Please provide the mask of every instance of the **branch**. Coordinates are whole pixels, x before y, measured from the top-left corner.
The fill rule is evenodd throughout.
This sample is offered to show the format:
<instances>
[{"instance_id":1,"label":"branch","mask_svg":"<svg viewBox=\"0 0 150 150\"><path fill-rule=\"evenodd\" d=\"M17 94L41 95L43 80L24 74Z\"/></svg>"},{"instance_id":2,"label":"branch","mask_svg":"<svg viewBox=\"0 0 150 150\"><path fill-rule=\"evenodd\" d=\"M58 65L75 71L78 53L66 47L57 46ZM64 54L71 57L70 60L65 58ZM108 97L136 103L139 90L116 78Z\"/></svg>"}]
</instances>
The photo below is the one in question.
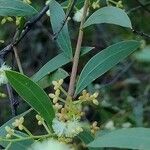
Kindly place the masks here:
<instances>
[{"instance_id":1,"label":"branch","mask_svg":"<svg viewBox=\"0 0 150 150\"><path fill-rule=\"evenodd\" d=\"M75 5L77 0L73 0L73 1L69 9L66 14L66 16L63 22L61 27L60 28L57 33L54 33L54 35L53 39L56 40L59 34L63 28L69 17Z\"/></svg>"},{"instance_id":2,"label":"branch","mask_svg":"<svg viewBox=\"0 0 150 150\"><path fill-rule=\"evenodd\" d=\"M17 115L17 107L18 103L19 102L15 101L14 97L11 86L8 84L6 84L6 86L9 98L11 110L12 117L13 116ZM0 58L0 64L2 65L4 63L3 59Z\"/></svg>"},{"instance_id":3,"label":"branch","mask_svg":"<svg viewBox=\"0 0 150 150\"><path fill-rule=\"evenodd\" d=\"M150 35L140 31L134 30L136 29L132 29L132 32L135 34L139 35L143 37L148 38L150 39Z\"/></svg>"},{"instance_id":4,"label":"branch","mask_svg":"<svg viewBox=\"0 0 150 150\"><path fill-rule=\"evenodd\" d=\"M21 34L21 35L17 40L17 35L15 39L16 40L13 40L10 44L0 51L0 58L5 58L7 55L8 54L13 50L13 47L16 47L26 35L33 27L46 13L49 9L49 5L46 5L42 10L37 16L26 23L23 29L24 29ZM58 31L58 32L53 34L53 35L50 36L53 37L52 39L56 40L59 34L63 28L66 22L72 11L77 0L73 0L72 4L69 10L68 11L64 21L63 21L62 25Z\"/></svg>"},{"instance_id":5,"label":"branch","mask_svg":"<svg viewBox=\"0 0 150 150\"><path fill-rule=\"evenodd\" d=\"M139 6L132 8L126 12L129 14L134 11L139 10L137 9L143 8L140 4ZM150 4L150 2L149 2L145 4L144 3L144 7L148 7Z\"/></svg>"},{"instance_id":6,"label":"branch","mask_svg":"<svg viewBox=\"0 0 150 150\"><path fill-rule=\"evenodd\" d=\"M101 85L100 89L110 86L117 82L120 77L127 72L129 68L133 65L133 62L130 63L126 66L125 67L120 73L118 73L114 79L111 79L113 80L109 82Z\"/></svg>"},{"instance_id":7,"label":"branch","mask_svg":"<svg viewBox=\"0 0 150 150\"><path fill-rule=\"evenodd\" d=\"M82 43L83 37L83 25L85 21L88 9L89 1L90 0L85 0L83 14L81 21L79 32L78 39L77 43L74 57L73 61L73 65L70 79L69 87L68 91L68 95L72 97L74 94L75 87L75 83L77 72L78 65L79 61L79 57Z\"/></svg>"},{"instance_id":8,"label":"branch","mask_svg":"<svg viewBox=\"0 0 150 150\"><path fill-rule=\"evenodd\" d=\"M12 52L13 48L14 47L18 45L25 36L32 28L35 24L37 22L44 16L47 11L48 11L49 7L47 4L42 10L35 18L31 19L31 21L28 21L25 25L23 30L19 38L18 37L18 40L16 36L15 40L13 40L10 44L0 51L0 58L3 58L4 59L7 55L8 54L11 52Z\"/></svg>"},{"instance_id":9,"label":"branch","mask_svg":"<svg viewBox=\"0 0 150 150\"><path fill-rule=\"evenodd\" d=\"M14 52L15 56L15 57L19 71L21 74L24 74L23 69L21 63L20 58L18 54L18 49L15 47L13 47Z\"/></svg>"},{"instance_id":10,"label":"branch","mask_svg":"<svg viewBox=\"0 0 150 150\"><path fill-rule=\"evenodd\" d=\"M143 4L138 0L136 0L136 1L143 9L149 13L150 13L150 10Z\"/></svg>"}]
</instances>

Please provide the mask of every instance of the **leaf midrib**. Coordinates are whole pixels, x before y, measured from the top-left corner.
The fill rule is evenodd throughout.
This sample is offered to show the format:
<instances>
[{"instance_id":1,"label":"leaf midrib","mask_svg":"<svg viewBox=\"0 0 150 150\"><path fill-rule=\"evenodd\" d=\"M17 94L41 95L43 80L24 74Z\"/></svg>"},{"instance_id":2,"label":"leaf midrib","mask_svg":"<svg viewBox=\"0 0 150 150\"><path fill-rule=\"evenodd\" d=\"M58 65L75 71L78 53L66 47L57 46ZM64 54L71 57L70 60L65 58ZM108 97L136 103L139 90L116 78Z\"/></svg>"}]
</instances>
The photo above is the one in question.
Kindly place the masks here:
<instances>
[{"instance_id":1,"label":"leaf midrib","mask_svg":"<svg viewBox=\"0 0 150 150\"><path fill-rule=\"evenodd\" d=\"M78 89L80 89L81 86L84 81L88 76L90 73L91 75L91 71L92 72L101 64L111 57L113 57L113 56L118 54L123 51L127 49L126 47L125 49L121 49L123 50L117 52L114 54L106 58L97 65L91 70L90 71L88 74L86 74L85 78L82 79L79 85ZM81 76L83 74L82 72ZM88 65L90 62L87 64ZM80 80L79 79L79 81L80 81Z\"/></svg>"},{"instance_id":2,"label":"leaf midrib","mask_svg":"<svg viewBox=\"0 0 150 150\"><path fill-rule=\"evenodd\" d=\"M42 106L44 109L45 110L47 110L45 112L46 112L48 116L50 115L50 116L52 115L48 112L50 111L47 111L48 110L46 109L45 108L46 107L43 107L44 106L42 102L41 104L41 101L39 101L39 100L36 96L32 91L29 87L29 89L27 88L26 88L27 87L23 85L25 84L23 84L17 80L10 74L10 75L15 81L19 83L28 90L26 91L30 91L32 93L33 97L35 97L37 101L40 102L41 105ZM25 101L27 102L26 99ZM24 99L24 98L23 97L23 99ZM36 109L37 111L37 108Z\"/></svg>"}]
</instances>

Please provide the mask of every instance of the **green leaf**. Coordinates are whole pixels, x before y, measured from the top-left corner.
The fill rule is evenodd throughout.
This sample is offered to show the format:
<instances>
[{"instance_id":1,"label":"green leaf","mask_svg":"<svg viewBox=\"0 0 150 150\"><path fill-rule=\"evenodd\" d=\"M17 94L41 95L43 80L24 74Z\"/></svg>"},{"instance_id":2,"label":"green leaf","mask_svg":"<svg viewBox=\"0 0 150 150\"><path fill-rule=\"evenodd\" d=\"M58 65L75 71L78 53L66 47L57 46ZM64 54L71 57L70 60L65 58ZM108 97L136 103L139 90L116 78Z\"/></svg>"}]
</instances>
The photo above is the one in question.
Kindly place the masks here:
<instances>
[{"instance_id":1,"label":"green leaf","mask_svg":"<svg viewBox=\"0 0 150 150\"><path fill-rule=\"evenodd\" d=\"M80 139L86 144L88 144L94 140L94 138L89 131L85 130L84 131L80 133L77 135L79 139Z\"/></svg>"},{"instance_id":2,"label":"green leaf","mask_svg":"<svg viewBox=\"0 0 150 150\"><path fill-rule=\"evenodd\" d=\"M93 47L82 47L81 50L80 56L82 56L88 53L95 48Z\"/></svg>"},{"instance_id":3,"label":"green leaf","mask_svg":"<svg viewBox=\"0 0 150 150\"><path fill-rule=\"evenodd\" d=\"M93 136L89 131L85 130L84 131L78 134L77 136L84 144L88 144L94 140L94 137ZM90 150L96 150L96 148L87 148Z\"/></svg>"},{"instance_id":4,"label":"green leaf","mask_svg":"<svg viewBox=\"0 0 150 150\"><path fill-rule=\"evenodd\" d=\"M55 81L60 79L64 79L70 75L64 70L60 68L61 69L59 69L54 72L53 72L50 74L46 76L38 82L38 85L44 89L45 88L49 87L52 83L52 81Z\"/></svg>"},{"instance_id":5,"label":"green leaf","mask_svg":"<svg viewBox=\"0 0 150 150\"><path fill-rule=\"evenodd\" d=\"M113 45L103 50L96 55L90 59L83 69L79 77L79 80L78 80L75 94L79 94L83 89L93 81L102 75L118 63L123 59L133 52L134 51L140 46L139 42L132 40L130 41L124 41Z\"/></svg>"},{"instance_id":6,"label":"green leaf","mask_svg":"<svg viewBox=\"0 0 150 150\"><path fill-rule=\"evenodd\" d=\"M55 116L55 115L52 104L49 98L46 93L45 93L43 89L42 89L35 83L27 77L19 73L12 71L6 71L6 75L7 77L9 82L19 95L31 106L38 112L39 112L41 116L42 116L49 126L50 127L51 127L52 121Z\"/></svg>"},{"instance_id":7,"label":"green leaf","mask_svg":"<svg viewBox=\"0 0 150 150\"><path fill-rule=\"evenodd\" d=\"M68 58L63 54L65 53L62 53L58 55L45 64L33 77L33 81L36 82L40 81L40 80L48 74L56 70L62 66L70 62L72 60Z\"/></svg>"},{"instance_id":8,"label":"green leaf","mask_svg":"<svg viewBox=\"0 0 150 150\"><path fill-rule=\"evenodd\" d=\"M53 32L57 34L57 33L60 29L63 23L65 18L65 14L62 7L59 3L54 0L51 0L49 4L50 12L50 18L53 31ZM72 58L72 50L70 37L69 35L67 23L66 23L61 31L58 36L56 40L58 44L58 45L60 48L64 53L67 57Z\"/></svg>"},{"instance_id":9,"label":"green leaf","mask_svg":"<svg viewBox=\"0 0 150 150\"><path fill-rule=\"evenodd\" d=\"M24 116L29 113L32 109L29 109L29 110L11 119L0 127L0 137L5 137L7 133L6 132L5 127L8 126L14 129L14 125L13 127L12 124L15 120L20 118L20 117ZM26 150L28 146L29 146L35 141L31 139L30 140L22 141L17 142L13 143L9 149L10 150L18 150L23 149L21 150ZM5 142L0 140L0 145L4 147L6 147L9 143L10 142ZM28 136L25 134L15 130L15 134L16 133L22 136Z\"/></svg>"},{"instance_id":10,"label":"green leaf","mask_svg":"<svg viewBox=\"0 0 150 150\"><path fill-rule=\"evenodd\" d=\"M67 58L64 54L65 53L60 53L62 54L59 54L44 65L32 78L33 81L36 82L40 82L40 80L41 80L47 75L56 70L64 65L65 65L70 62L71 62L71 59ZM82 56L86 54L94 48L95 47L83 47L81 48L81 52L80 56Z\"/></svg>"},{"instance_id":11,"label":"green leaf","mask_svg":"<svg viewBox=\"0 0 150 150\"><path fill-rule=\"evenodd\" d=\"M132 30L132 27L131 22L129 18L125 12L125 11L119 8L114 7L110 6L109 7L105 7L101 8L92 14L87 20L84 24L83 26L84 28L93 24L96 24L105 23L118 25L124 27L131 28Z\"/></svg>"},{"instance_id":12,"label":"green leaf","mask_svg":"<svg viewBox=\"0 0 150 150\"><path fill-rule=\"evenodd\" d=\"M134 149L145 150L149 150L150 146L150 129L146 128L131 128L127 129L122 129L116 130L104 135L97 138L92 142L88 145L89 147L96 148L108 147L115 148L119 148Z\"/></svg>"},{"instance_id":13,"label":"green leaf","mask_svg":"<svg viewBox=\"0 0 150 150\"><path fill-rule=\"evenodd\" d=\"M133 56L137 61L145 63L143 62L148 63L150 63L150 46L148 46L146 47L142 50L138 52L136 52Z\"/></svg>"},{"instance_id":14,"label":"green leaf","mask_svg":"<svg viewBox=\"0 0 150 150\"><path fill-rule=\"evenodd\" d=\"M31 6L29 4L22 2L24 1L16 0L0 0L0 16L31 16L36 14L37 12L37 10L36 10Z\"/></svg>"}]
</instances>

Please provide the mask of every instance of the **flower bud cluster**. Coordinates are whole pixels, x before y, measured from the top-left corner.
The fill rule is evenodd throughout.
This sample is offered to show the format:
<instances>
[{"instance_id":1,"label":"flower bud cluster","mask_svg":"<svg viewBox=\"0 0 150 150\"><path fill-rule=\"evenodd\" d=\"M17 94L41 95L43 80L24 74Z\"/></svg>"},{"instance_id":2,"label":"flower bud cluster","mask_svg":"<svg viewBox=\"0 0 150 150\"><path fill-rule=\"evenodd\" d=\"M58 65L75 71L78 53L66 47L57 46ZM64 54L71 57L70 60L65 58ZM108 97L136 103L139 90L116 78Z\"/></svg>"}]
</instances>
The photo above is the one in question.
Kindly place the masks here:
<instances>
[{"instance_id":1,"label":"flower bud cluster","mask_svg":"<svg viewBox=\"0 0 150 150\"><path fill-rule=\"evenodd\" d=\"M42 125L44 123L44 119L39 115L36 115L36 119L38 120L38 125Z\"/></svg>"},{"instance_id":2,"label":"flower bud cluster","mask_svg":"<svg viewBox=\"0 0 150 150\"><path fill-rule=\"evenodd\" d=\"M5 84L9 83L8 82L5 72L6 71L11 70L11 68L9 66L5 65L5 63L1 65L0 70L0 85Z\"/></svg>"},{"instance_id":3,"label":"flower bud cluster","mask_svg":"<svg viewBox=\"0 0 150 150\"><path fill-rule=\"evenodd\" d=\"M95 134L100 128L99 126L98 128L98 123L96 121L92 123L94 124L91 125L91 133Z\"/></svg>"},{"instance_id":4,"label":"flower bud cluster","mask_svg":"<svg viewBox=\"0 0 150 150\"><path fill-rule=\"evenodd\" d=\"M64 141L64 142L68 141L71 141L71 139L81 132L83 131L82 123L81 119L84 115L85 114L82 110L82 103L87 102L91 102L96 105L98 105L98 99L97 101L98 93L96 92L91 95L85 90L83 91L81 96L76 100L74 100L69 96L65 93L68 93L62 88L63 80L58 80L60 81L53 81L54 89L55 90L54 94L52 93L49 94L49 97L53 99L54 109L55 107L56 116L54 120L53 119L52 127L54 131L54 132L58 137L59 139ZM91 127L92 134L93 133L94 133L100 128L97 126L97 122L94 122ZM65 96L66 94L66 99L61 98L61 91ZM63 139L67 139L65 141ZM59 103L60 102L62 103Z\"/></svg>"},{"instance_id":5,"label":"flower bud cluster","mask_svg":"<svg viewBox=\"0 0 150 150\"><path fill-rule=\"evenodd\" d=\"M90 102L90 100L93 104L98 105L99 103L97 99L98 95L98 93L96 92L92 95L89 94L89 92L88 94L86 90L83 90L82 94L79 98L79 100L82 100L84 102Z\"/></svg>"},{"instance_id":6,"label":"flower bud cluster","mask_svg":"<svg viewBox=\"0 0 150 150\"><path fill-rule=\"evenodd\" d=\"M58 103L58 101L62 101L62 98L61 100L60 95L62 91L61 91L63 88L62 89L63 79L61 79L57 81L53 81L52 83L54 86L55 93L54 94L52 93L49 94L49 96L52 100L53 98L53 104L54 104L53 106L57 112L59 110L63 107L62 105Z\"/></svg>"},{"instance_id":7,"label":"flower bud cluster","mask_svg":"<svg viewBox=\"0 0 150 150\"><path fill-rule=\"evenodd\" d=\"M13 129L8 126L6 126L5 129L7 133L6 136L6 138L11 138L14 134L14 129Z\"/></svg>"},{"instance_id":8,"label":"flower bud cluster","mask_svg":"<svg viewBox=\"0 0 150 150\"><path fill-rule=\"evenodd\" d=\"M60 91L58 88L55 92L55 94L51 93L50 92L49 97L53 99L53 103L56 104L57 103L59 99Z\"/></svg>"},{"instance_id":9,"label":"flower bud cluster","mask_svg":"<svg viewBox=\"0 0 150 150\"><path fill-rule=\"evenodd\" d=\"M123 8L123 4L121 0L117 2L116 7L121 8Z\"/></svg>"},{"instance_id":10,"label":"flower bud cluster","mask_svg":"<svg viewBox=\"0 0 150 150\"><path fill-rule=\"evenodd\" d=\"M12 22L13 20L13 18L11 17L4 17L1 21L1 23L2 25L6 23L7 22Z\"/></svg>"},{"instance_id":11,"label":"flower bud cluster","mask_svg":"<svg viewBox=\"0 0 150 150\"><path fill-rule=\"evenodd\" d=\"M19 130L23 130L24 128L23 124L24 122L24 117L21 117L21 118L14 120L16 121L11 124L15 127L18 127Z\"/></svg>"},{"instance_id":12,"label":"flower bud cluster","mask_svg":"<svg viewBox=\"0 0 150 150\"><path fill-rule=\"evenodd\" d=\"M92 8L95 9L100 8L100 5L99 0L95 1L92 3Z\"/></svg>"}]
</instances>

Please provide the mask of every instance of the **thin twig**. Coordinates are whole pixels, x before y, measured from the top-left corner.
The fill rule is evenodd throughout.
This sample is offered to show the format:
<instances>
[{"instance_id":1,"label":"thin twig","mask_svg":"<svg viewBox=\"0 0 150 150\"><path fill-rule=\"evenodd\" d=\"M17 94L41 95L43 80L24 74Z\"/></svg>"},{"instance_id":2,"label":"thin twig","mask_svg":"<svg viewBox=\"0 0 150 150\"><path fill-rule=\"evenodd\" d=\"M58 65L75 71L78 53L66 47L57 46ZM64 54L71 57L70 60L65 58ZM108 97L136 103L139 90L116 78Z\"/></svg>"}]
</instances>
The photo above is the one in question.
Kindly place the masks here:
<instances>
[{"instance_id":1,"label":"thin twig","mask_svg":"<svg viewBox=\"0 0 150 150\"><path fill-rule=\"evenodd\" d=\"M23 71L20 59L19 57L17 48L14 46L13 48L15 56L16 61L18 66L19 72L22 74L24 74Z\"/></svg>"},{"instance_id":2,"label":"thin twig","mask_svg":"<svg viewBox=\"0 0 150 150\"><path fill-rule=\"evenodd\" d=\"M132 32L135 34L139 35L143 37L148 38L150 39L150 35L140 31L134 30L136 29L132 29Z\"/></svg>"},{"instance_id":3,"label":"thin twig","mask_svg":"<svg viewBox=\"0 0 150 150\"><path fill-rule=\"evenodd\" d=\"M68 95L72 97L74 94L75 87L75 83L77 72L77 71L79 60L80 53L82 41L83 39L83 25L85 21L88 9L89 4L89 0L85 0L84 7L83 15L81 21L79 32L77 44L74 57L73 61L73 65L70 79L69 87L68 91Z\"/></svg>"},{"instance_id":4,"label":"thin twig","mask_svg":"<svg viewBox=\"0 0 150 150\"><path fill-rule=\"evenodd\" d=\"M129 14L134 11L139 10L137 9L143 8L140 4L139 6L132 8L126 12ZM150 2L147 3L142 5L144 5L144 7L148 7L150 4Z\"/></svg>"},{"instance_id":5,"label":"thin twig","mask_svg":"<svg viewBox=\"0 0 150 150\"><path fill-rule=\"evenodd\" d=\"M36 23L37 22L44 16L47 11L48 11L49 7L47 4L38 15L29 21L25 24L24 29L21 34L19 38L14 41L14 40L7 46L2 50L0 52L0 56L1 58L5 58L7 55L8 54L12 51L14 46L17 46L26 35L33 27Z\"/></svg>"},{"instance_id":6,"label":"thin twig","mask_svg":"<svg viewBox=\"0 0 150 150\"><path fill-rule=\"evenodd\" d=\"M100 89L103 88L113 85L114 83L118 81L118 80L124 73L128 71L128 70L133 64L133 62L129 63L120 73L118 73L114 79L111 79L113 80L109 82L101 85Z\"/></svg>"},{"instance_id":7,"label":"thin twig","mask_svg":"<svg viewBox=\"0 0 150 150\"><path fill-rule=\"evenodd\" d=\"M150 10L143 4L138 0L136 0L136 1L143 9L149 13L150 13Z\"/></svg>"},{"instance_id":8,"label":"thin twig","mask_svg":"<svg viewBox=\"0 0 150 150\"><path fill-rule=\"evenodd\" d=\"M14 97L11 86L8 84L6 84L6 86L9 98L11 110L12 116L15 116L17 113L17 103L14 98ZM0 59L0 64L1 66L4 62L4 61L1 57Z\"/></svg>"},{"instance_id":9,"label":"thin twig","mask_svg":"<svg viewBox=\"0 0 150 150\"><path fill-rule=\"evenodd\" d=\"M67 21L75 5L77 0L73 0L73 1L70 7L69 6L69 10L68 10L65 18L60 28L57 32L56 34L55 32L53 38L54 40L57 39L58 36L60 32L61 32Z\"/></svg>"}]
</instances>

